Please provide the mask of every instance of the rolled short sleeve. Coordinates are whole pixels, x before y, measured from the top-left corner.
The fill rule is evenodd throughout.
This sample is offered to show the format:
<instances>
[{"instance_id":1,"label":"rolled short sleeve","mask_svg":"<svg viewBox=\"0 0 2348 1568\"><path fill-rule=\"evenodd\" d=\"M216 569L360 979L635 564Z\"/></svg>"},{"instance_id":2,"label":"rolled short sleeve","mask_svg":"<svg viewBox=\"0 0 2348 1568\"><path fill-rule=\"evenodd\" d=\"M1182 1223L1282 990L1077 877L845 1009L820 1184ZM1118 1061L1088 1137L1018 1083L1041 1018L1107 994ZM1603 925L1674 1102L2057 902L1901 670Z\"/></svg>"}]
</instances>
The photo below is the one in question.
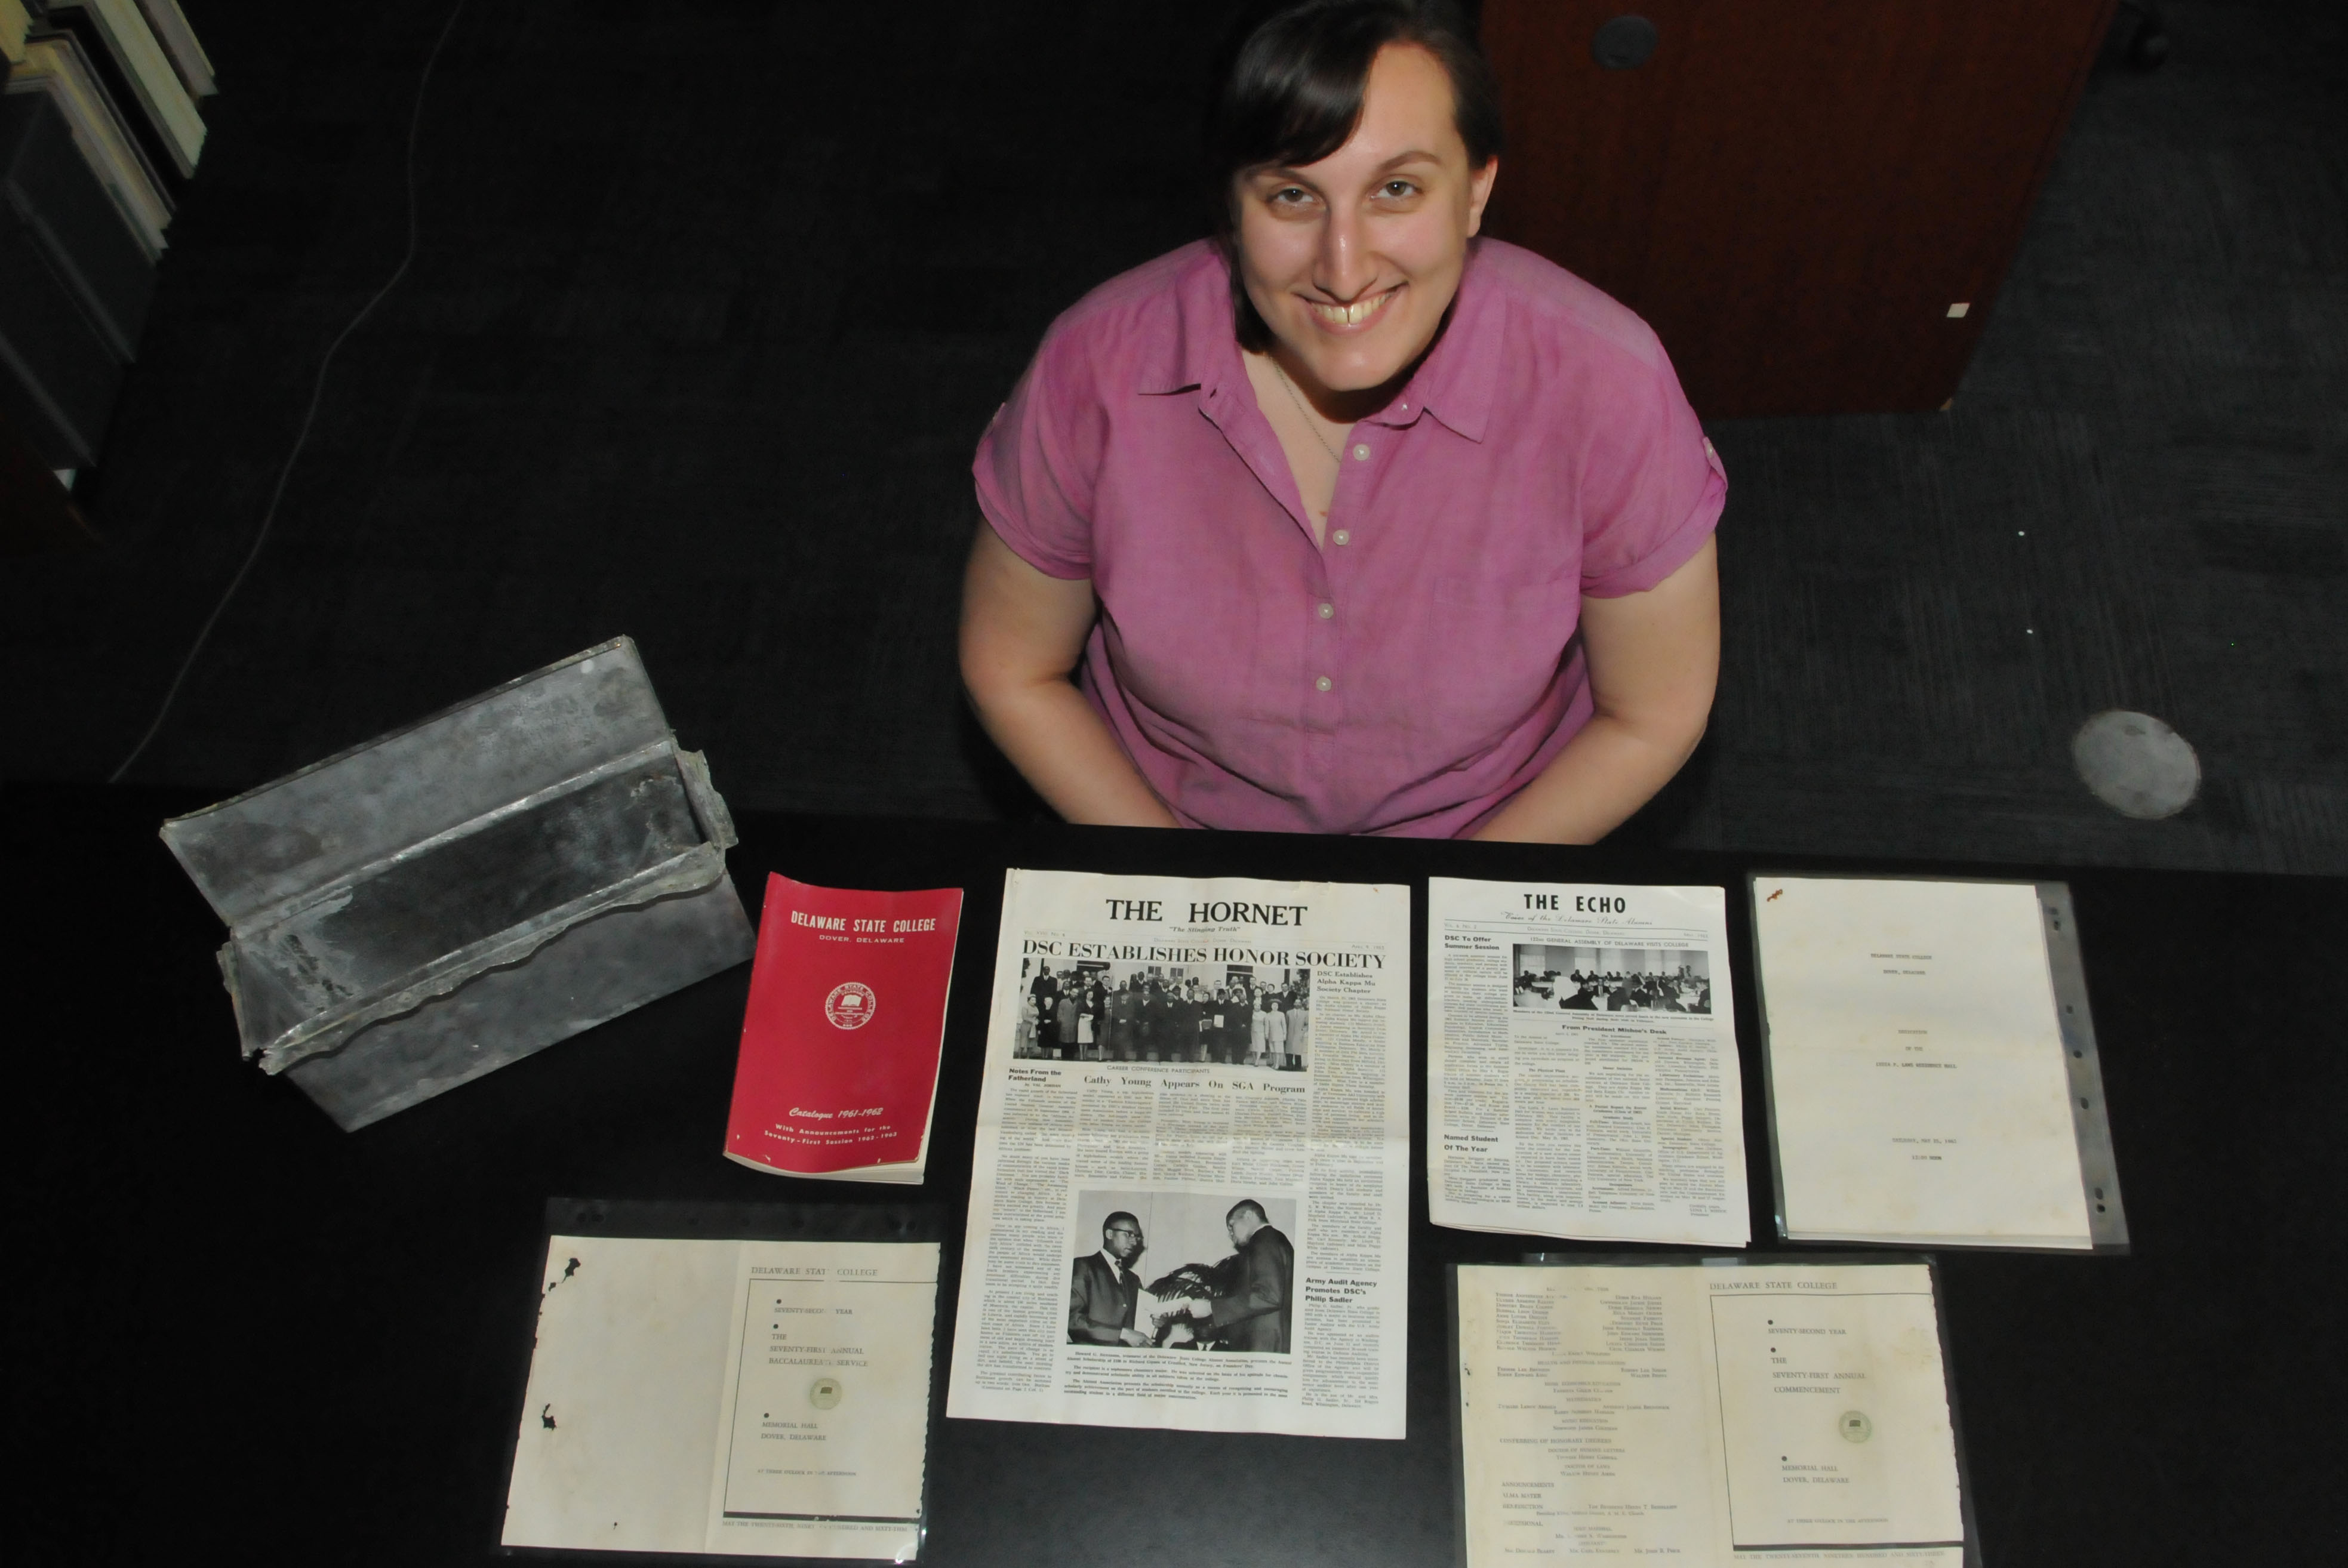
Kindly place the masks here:
<instances>
[{"instance_id":1,"label":"rolled short sleeve","mask_svg":"<svg viewBox=\"0 0 2348 1568\"><path fill-rule=\"evenodd\" d=\"M1589 597L1613 598L1653 589L1695 554L1714 531L1726 502L1725 473L1659 345L1645 396L1622 399L1615 424L1588 448L1581 487L1585 518L1582 560L1582 592Z\"/></svg>"},{"instance_id":2,"label":"rolled short sleeve","mask_svg":"<svg viewBox=\"0 0 2348 1568\"><path fill-rule=\"evenodd\" d=\"M1035 569L1056 579L1078 579L1093 575L1093 505L1107 424L1093 377L1076 335L1056 327L1045 339L1010 399L997 413L979 445L973 467L977 498L986 520L1012 550Z\"/></svg>"}]
</instances>

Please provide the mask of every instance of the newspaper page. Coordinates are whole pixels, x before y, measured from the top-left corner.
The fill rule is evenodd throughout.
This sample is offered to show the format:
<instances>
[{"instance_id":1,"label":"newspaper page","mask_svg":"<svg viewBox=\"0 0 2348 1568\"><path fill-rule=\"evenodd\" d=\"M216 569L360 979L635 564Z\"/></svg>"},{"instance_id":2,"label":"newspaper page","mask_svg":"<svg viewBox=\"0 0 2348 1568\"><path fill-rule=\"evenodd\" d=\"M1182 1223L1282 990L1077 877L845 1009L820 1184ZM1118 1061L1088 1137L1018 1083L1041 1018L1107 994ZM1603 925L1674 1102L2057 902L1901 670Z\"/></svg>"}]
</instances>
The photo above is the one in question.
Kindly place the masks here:
<instances>
[{"instance_id":1,"label":"newspaper page","mask_svg":"<svg viewBox=\"0 0 2348 1568\"><path fill-rule=\"evenodd\" d=\"M1579 1238L1736 1246L1749 1241L1741 1091L1727 956L1725 892L1720 888L1502 883L1429 878L1429 1212L1434 1223L1460 1228Z\"/></svg>"},{"instance_id":2,"label":"newspaper page","mask_svg":"<svg viewBox=\"0 0 2348 1568\"><path fill-rule=\"evenodd\" d=\"M1753 895L1785 1231L1794 1238L2085 1249L2094 1245L2040 899L2033 883L1756 876Z\"/></svg>"},{"instance_id":3,"label":"newspaper page","mask_svg":"<svg viewBox=\"0 0 2348 1568\"><path fill-rule=\"evenodd\" d=\"M1965 1533L1953 1428L1930 1269L1921 1263L1741 1265L1707 1259L1704 1265L1461 1266L1457 1277L1460 1424L1467 1568L1531 1558L1571 1563L1654 1558L1726 1568L1732 1563L1898 1562L1958 1568Z\"/></svg>"},{"instance_id":4,"label":"newspaper page","mask_svg":"<svg viewBox=\"0 0 2348 1568\"><path fill-rule=\"evenodd\" d=\"M1400 886L1174 879L1012 869L1006 878L947 1409L955 1418L1391 1439L1405 1437L1408 1184L1409 889Z\"/></svg>"}]
</instances>

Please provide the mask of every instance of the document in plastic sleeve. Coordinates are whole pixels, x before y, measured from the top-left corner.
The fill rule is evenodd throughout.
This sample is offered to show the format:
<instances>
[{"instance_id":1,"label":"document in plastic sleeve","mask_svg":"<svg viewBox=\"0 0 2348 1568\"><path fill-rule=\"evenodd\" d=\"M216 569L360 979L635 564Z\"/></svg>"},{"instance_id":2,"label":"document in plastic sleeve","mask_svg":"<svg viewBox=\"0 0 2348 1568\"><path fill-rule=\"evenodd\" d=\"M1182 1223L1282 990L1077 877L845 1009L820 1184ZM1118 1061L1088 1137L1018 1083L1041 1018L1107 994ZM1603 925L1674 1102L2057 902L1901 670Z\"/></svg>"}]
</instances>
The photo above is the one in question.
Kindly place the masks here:
<instances>
[{"instance_id":1,"label":"document in plastic sleeve","mask_svg":"<svg viewBox=\"0 0 2348 1568\"><path fill-rule=\"evenodd\" d=\"M2093 1240L2038 894L2032 884L1766 876L1754 878L1756 931L1783 1228L1788 1238L2088 1249Z\"/></svg>"},{"instance_id":2,"label":"document in plastic sleeve","mask_svg":"<svg viewBox=\"0 0 2348 1568\"><path fill-rule=\"evenodd\" d=\"M1967 1531L1931 1271L1922 1262L1859 1265L1459 1266L1457 1283L1464 1522L1468 1568L1533 1557L1565 1563L1665 1558L1692 1564L1820 1560L1961 1563Z\"/></svg>"},{"instance_id":3,"label":"document in plastic sleeve","mask_svg":"<svg viewBox=\"0 0 2348 1568\"><path fill-rule=\"evenodd\" d=\"M559 1236L552 1238L502 1541L509 1546L912 1561L921 1545L938 1255L936 1243L773 1242Z\"/></svg>"},{"instance_id":4,"label":"document in plastic sleeve","mask_svg":"<svg viewBox=\"0 0 2348 1568\"><path fill-rule=\"evenodd\" d=\"M1435 877L1429 880L1427 1174L1432 1221L1460 1228L1592 1239L1742 1246L1750 1235L1739 1071L1722 888L1502 883Z\"/></svg>"},{"instance_id":5,"label":"document in plastic sleeve","mask_svg":"<svg viewBox=\"0 0 2348 1568\"><path fill-rule=\"evenodd\" d=\"M1405 886L1180 879L1012 870L1006 879L949 1389L951 1417L1389 1439L1404 1437L1407 1319L1409 897Z\"/></svg>"}]
</instances>

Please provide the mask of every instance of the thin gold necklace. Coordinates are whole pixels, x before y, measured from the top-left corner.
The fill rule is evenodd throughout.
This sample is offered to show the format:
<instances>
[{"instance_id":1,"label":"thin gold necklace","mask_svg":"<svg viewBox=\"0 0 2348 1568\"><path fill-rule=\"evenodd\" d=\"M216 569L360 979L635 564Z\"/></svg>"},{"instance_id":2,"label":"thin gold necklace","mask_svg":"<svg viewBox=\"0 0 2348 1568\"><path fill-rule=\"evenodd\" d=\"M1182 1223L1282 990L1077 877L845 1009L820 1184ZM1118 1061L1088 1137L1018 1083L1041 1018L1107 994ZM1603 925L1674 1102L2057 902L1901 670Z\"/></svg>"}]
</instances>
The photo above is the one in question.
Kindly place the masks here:
<instances>
[{"instance_id":1,"label":"thin gold necklace","mask_svg":"<svg viewBox=\"0 0 2348 1568\"><path fill-rule=\"evenodd\" d=\"M1312 435L1342 470L1343 460L1338 449L1330 444L1314 419L1291 378L1276 357L1268 355L1272 358L1275 372Z\"/></svg>"}]
</instances>

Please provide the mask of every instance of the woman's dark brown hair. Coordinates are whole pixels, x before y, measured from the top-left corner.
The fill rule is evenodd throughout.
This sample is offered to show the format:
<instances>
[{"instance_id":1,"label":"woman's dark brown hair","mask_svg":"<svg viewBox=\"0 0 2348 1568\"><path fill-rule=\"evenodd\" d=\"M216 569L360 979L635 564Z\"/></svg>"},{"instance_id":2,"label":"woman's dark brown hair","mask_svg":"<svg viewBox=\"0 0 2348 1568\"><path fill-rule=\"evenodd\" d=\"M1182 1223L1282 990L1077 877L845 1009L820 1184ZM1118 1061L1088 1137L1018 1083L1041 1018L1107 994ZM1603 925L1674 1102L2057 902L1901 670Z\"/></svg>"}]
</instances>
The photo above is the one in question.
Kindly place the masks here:
<instances>
[{"instance_id":1,"label":"woman's dark brown hair","mask_svg":"<svg viewBox=\"0 0 2348 1568\"><path fill-rule=\"evenodd\" d=\"M1397 43L1423 47L1443 67L1452 87L1455 119L1472 169L1480 169L1501 150L1501 117L1497 87L1470 24L1452 0L1259 0L1243 7L1219 56L1204 125L1203 164L1211 230L1231 261L1235 323L1241 345L1258 351L1269 345L1271 333L1245 294L1234 252L1232 183L1242 172L1270 165L1300 167L1318 161L1342 148L1360 119L1370 67L1380 49Z\"/></svg>"}]
</instances>

